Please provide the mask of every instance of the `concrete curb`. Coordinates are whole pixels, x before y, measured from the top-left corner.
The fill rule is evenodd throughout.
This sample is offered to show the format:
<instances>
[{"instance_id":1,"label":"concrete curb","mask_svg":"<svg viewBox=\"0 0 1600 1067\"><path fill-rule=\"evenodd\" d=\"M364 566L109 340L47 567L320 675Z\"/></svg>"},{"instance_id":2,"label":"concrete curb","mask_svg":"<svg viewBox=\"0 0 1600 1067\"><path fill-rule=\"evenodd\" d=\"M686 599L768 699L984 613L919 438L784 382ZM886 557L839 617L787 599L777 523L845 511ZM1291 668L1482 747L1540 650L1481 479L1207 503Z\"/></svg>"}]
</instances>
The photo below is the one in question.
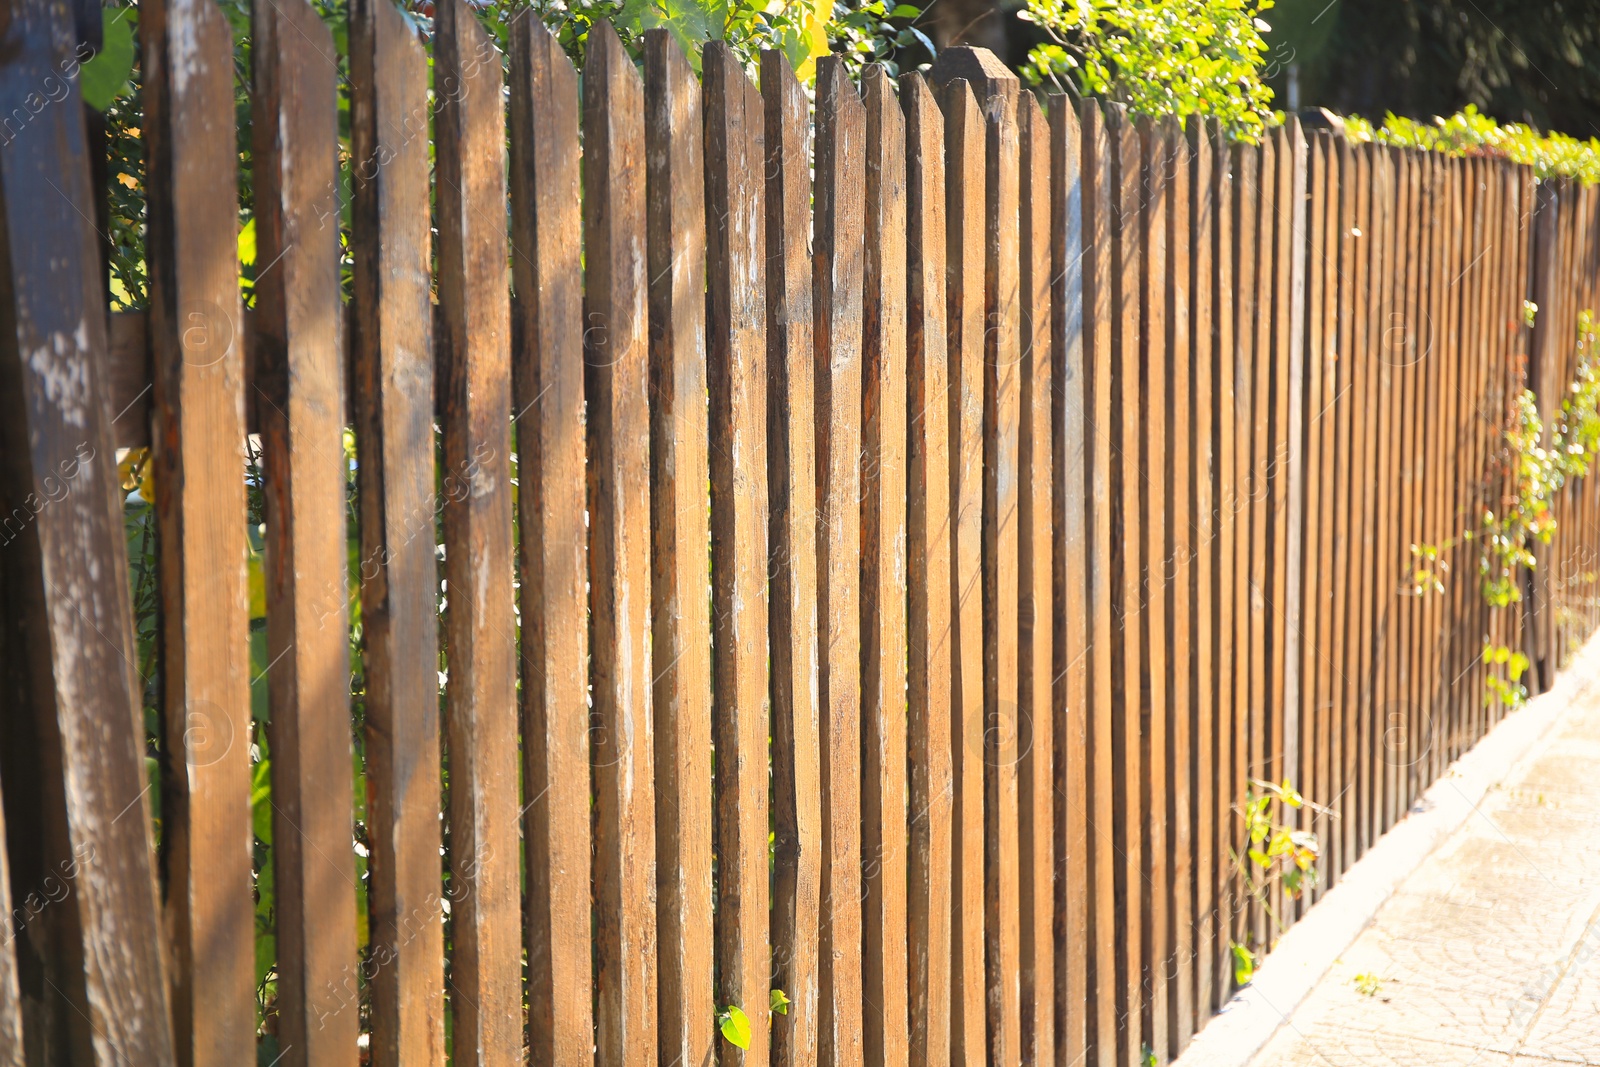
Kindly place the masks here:
<instances>
[{"instance_id":1,"label":"concrete curb","mask_svg":"<svg viewBox=\"0 0 1600 1067\"><path fill-rule=\"evenodd\" d=\"M1235 995L1197 1036L1173 1067L1246 1067L1333 964L1370 923L1399 885L1454 831L1471 816L1486 793L1507 779L1522 762L1538 757L1548 734L1579 695L1600 683L1600 638L1599 634L1584 647L1549 690L1503 720L1466 754L1449 766L1399 823L1380 839L1306 915L1282 937L1275 949L1261 962L1250 985Z\"/></svg>"}]
</instances>

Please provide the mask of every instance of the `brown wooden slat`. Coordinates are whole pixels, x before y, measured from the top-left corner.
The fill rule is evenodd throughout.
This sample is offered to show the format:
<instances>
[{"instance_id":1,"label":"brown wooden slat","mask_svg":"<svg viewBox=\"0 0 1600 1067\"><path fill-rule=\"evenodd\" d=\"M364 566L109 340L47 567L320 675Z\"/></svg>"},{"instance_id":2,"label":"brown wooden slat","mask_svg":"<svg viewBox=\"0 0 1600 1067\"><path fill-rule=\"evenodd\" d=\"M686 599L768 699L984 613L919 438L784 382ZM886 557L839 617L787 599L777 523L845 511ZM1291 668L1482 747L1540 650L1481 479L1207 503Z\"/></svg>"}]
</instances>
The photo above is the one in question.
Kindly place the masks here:
<instances>
[{"instance_id":1,"label":"brown wooden slat","mask_svg":"<svg viewBox=\"0 0 1600 1067\"><path fill-rule=\"evenodd\" d=\"M587 627L572 624L587 613L588 535L583 518L586 505L579 174L579 108L577 75L556 39L536 18L524 16L511 24L510 174L513 284L512 379L518 446L518 514L521 640L520 728L523 746L523 828L528 876L523 908L529 1014L528 1043L533 1060L563 1067L592 1062L594 1045L590 916L591 834ZM697 581L703 581L703 555L695 560ZM703 746L693 764L703 774ZM671 728L658 720L660 734Z\"/></svg>"},{"instance_id":2,"label":"brown wooden slat","mask_svg":"<svg viewBox=\"0 0 1600 1067\"><path fill-rule=\"evenodd\" d=\"M1051 471L1052 529L1051 577L1053 601L1052 734L1057 744L1054 765L1055 817L1055 1063L1074 1064L1088 1062L1091 865L1088 782L1089 760L1089 642L1087 608L1087 513L1085 461L1091 432L1086 411L1084 232L1084 202L1080 164L1083 148L1080 126L1068 98L1060 94L1049 99L1051 173L1050 258L1052 435L1048 463Z\"/></svg>"},{"instance_id":3,"label":"brown wooden slat","mask_svg":"<svg viewBox=\"0 0 1600 1067\"><path fill-rule=\"evenodd\" d=\"M1317 153L1307 179L1315 183L1308 194L1313 221L1307 237L1308 270L1317 278L1307 300L1307 373L1308 397L1305 409L1307 440L1317 448L1315 466L1308 455L1307 528L1318 536L1313 548L1308 537L1307 554L1318 562L1318 580L1306 586L1315 592L1314 603L1308 596L1308 609L1315 612L1317 637L1302 636L1303 677L1308 685L1314 676L1316 691L1307 690L1306 701L1314 720L1313 800L1330 807L1336 806L1342 793L1340 770L1343 747L1336 698L1339 682L1336 666L1343 632L1335 611L1338 563L1335 553L1343 547L1335 538L1346 510L1338 503L1338 475L1343 454L1337 450L1338 371L1340 367L1337 347L1338 165L1335 147L1329 134L1318 132L1310 148ZM1306 904L1322 896L1338 868L1339 844L1329 817L1319 812L1309 821L1321 847L1315 896L1306 897ZM1317 511L1313 520L1310 509L1314 502Z\"/></svg>"},{"instance_id":4,"label":"brown wooden slat","mask_svg":"<svg viewBox=\"0 0 1600 1067\"><path fill-rule=\"evenodd\" d=\"M1377 319L1371 344L1376 373L1376 396L1380 407L1377 437L1380 442L1376 483L1379 488L1371 574L1376 643L1372 706L1373 740L1374 805L1371 837L1374 841L1391 826L1395 792L1394 761L1389 755L1395 712L1393 651L1397 626L1392 565L1397 484L1396 438L1394 412L1400 400L1401 380L1389 351L1389 331L1395 310L1396 275L1403 279L1403 265L1396 255L1403 247L1396 234L1407 219L1403 203L1397 196L1403 174L1399 149L1381 150L1375 180L1380 201L1375 211L1382 244L1380 255L1381 270L1376 263L1368 276L1376 295Z\"/></svg>"},{"instance_id":5,"label":"brown wooden slat","mask_svg":"<svg viewBox=\"0 0 1600 1067\"><path fill-rule=\"evenodd\" d=\"M1323 544L1326 510L1322 497L1332 485L1331 455L1323 446L1323 432L1333 424L1327 406L1332 390L1325 388L1325 374L1330 365L1325 349L1323 304L1327 281L1323 260L1327 206L1326 183L1327 163L1325 137L1314 133L1305 143L1296 180L1305 185L1294 217L1304 292L1299 302L1302 316L1298 335L1304 356L1301 376L1299 493L1302 504L1300 524L1301 566L1291 570L1291 585L1300 588L1300 619L1292 645L1299 683L1297 753L1291 765L1285 768L1303 794L1320 803L1332 799L1327 782L1327 761L1332 745L1325 729L1325 685L1319 668L1332 648L1322 590L1331 564L1330 547ZM1326 841L1325 829L1311 810L1303 808L1295 816L1298 828L1323 834L1318 841ZM1285 901L1297 919L1314 899L1309 890L1298 900ZM1328 852L1323 848L1318 867L1324 876Z\"/></svg>"},{"instance_id":6,"label":"brown wooden slat","mask_svg":"<svg viewBox=\"0 0 1600 1067\"><path fill-rule=\"evenodd\" d=\"M1252 620L1261 618L1252 594L1259 589L1251 570L1254 517L1259 491L1253 462L1255 443L1252 409L1254 387L1258 307L1257 236L1261 150L1255 146L1236 146L1233 150L1232 244L1234 357L1232 391L1235 515L1232 605L1234 645L1232 711L1233 766L1226 794L1229 830L1226 837L1231 856L1243 855L1244 823L1236 811L1245 798L1250 777L1257 772L1254 745L1259 735L1259 686L1253 687ZM1246 944L1252 930L1250 889L1255 877L1247 870L1234 872L1231 911L1232 940ZM1229 973L1228 989L1234 981Z\"/></svg>"},{"instance_id":7,"label":"brown wooden slat","mask_svg":"<svg viewBox=\"0 0 1600 1067\"><path fill-rule=\"evenodd\" d=\"M1118 682L1112 689L1111 754L1115 764L1116 926L1118 947L1114 983L1117 1023L1117 1061L1128 1067L1139 1067L1142 1032L1144 943L1144 797L1141 729L1144 677L1141 570L1144 552L1141 521L1143 458L1141 407L1141 290L1143 271L1140 246L1143 186L1139 129L1124 114L1112 109L1107 115L1111 159L1113 272L1112 319L1113 362L1110 431L1111 467L1111 552L1112 642Z\"/></svg>"},{"instance_id":8,"label":"brown wooden slat","mask_svg":"<svg viewBox=\"0 0 1600 1067\"><path fill-rule=\"evenodd\" d=\"M198 1067L242 1062L253 1054L255 1027L249 744L250 716L244 484L238 473L243 460L245 390L235 245L236 212L231 37L224 15L212 4L157 3L142 10L150 228L154 448L159 542L164 750L163 844L174 1026L180 1061Z\"/></svg>"},{"instance_id":9,"label":"brown wooden slat","mask_svg":"<svg viewBox=\"0 0 1600 1067\"><path fill-rule=\"evenodd\" d=\"M403 120L426 109L427 60L408 20L386 0L361 0L351 12L352 148L355 174L351 240L354 258L353 338L357 405L364 653L367 690L368 825L370 841L370 952L381 962L372 977L372 1055L377 1065L444 1063L439 809L440 805L437 652L433 404L434 378L431 331L428 142L407 132Z\"/></svg>"},{"instance_id":10,"label":"brown wooden slat","mask_svg":"<svg viewBox=\"0 0 1600 1067\"><path fill-rule=\"evenodd\" d=\"M1192 784L1195 710L1195 560L1194 469L1200 454L1194 447L1192 384L1191 305L1192 296L1189 144L1175 119L1163 125L1162 134L1169 160L1166 244L1168 257L1164 405L1169 445L1164 492L1169 506L1162 564L1156 576L1167 581L1167 612L1170 651L1165 730L1169 748L1170 783L1166 808L1169 942L1161 967L1169 982L1166 1019L1167 1049L1174 1058L1186 1047L1193 1032L1193 966L1194 953L1193 874L1194 832Z\"/></svg>"},{"instance_id":11,"label":"brown wooden slat","mask_svg":"<svg viewBox=\"0 0 1600 1067\"><path fill-rule=\"evenodd\" d=\"M1245 497L1239 478L1237 391L1239 357L1233 311L1236 278L1234 152L1223 140L1218 125L1208 124L1206 134L1213 153L1215 186L1212 194L1214 271L1210 294L1214 329L1212 366L1216 405L1215 446L1218 540L1215 555L1217 614L1215 634L1217 675L1214 808L1218 889L1215 948L1211 963L1215 970L1214 1002L1218 1007L1232 991L1233 961L1229 943L1236 937L1235 918L1238 913L1239 887L1232 857L1241 824L1235 813L1239 745L1237 686L1243 675L1237 668L1237 604L1239 516Z\"/></svg>"},{"instance_id":12,"label":"brown wooden slat","mask_svg":"<svg viewBox=\"0 0 1600 1067\"><path fill-rule=\"evenodd\" d=\"M1352 640L1353 699L1357 724L1357 794L1353 819L1356 835L1351 859L1359 859L1369 845L1374 801L1374 654L1375 640L1372 565L1375 550L1377 494L1376 479L1379 444L1376 433L1379 413L1375 392L1378 382L1378 370L1373 351L1374 325L1379 310L1372 286L1372 269L1381 246L1376 213L1378 202L1374 180L1374 147L1364 144L1353 150L1355 199L1354 228L1361 233L1351 252L1354 265L1351 307L1360 310L1351 317L1351 347L1356 383L1352 405L1352 440L1361 440L1359 503L1355 504L1360 524L1353 555L1351 582L1358 599L1348 628Z\"/></svg>"},{"instance_id":13,"label":"brown wooden slat","mask_svg":"<svg viewBox=\"0 0 1600 1067\"><path fill-rule=\"evenodd\" d=\"M705 589L709 541L705 319L706 264L703 131L700 88L690 64L668 29L659 27L644 34L644 54L650 350L652 635L658 899L657 934L660 953L659 1043L663 1057L689 1064L708 1062L716 1038L713 999L711 784L705 757L711 746L711 620Z\"/></svg>"},{"instance_id":14,"label":"brown wooden slat","mask_svg":"<svg viewBox=\"0 0 1600 1067\"><path fill-rule=\"evenodd\" d=\"M1020 1060L1027 1064L1055 1064L1055 821L1054 800L1056 747L1054 729L1053 479L1054 414L1052 282L1051 132L1035 95L1023 93L1017 108L1019 159L1019 313L1021 343L1018 454L1018 702L1017 727L1019 838Z\"/></svg>"},{"instance_id":15,"label":"brown wooden slat","mask_svg":"<svg viewBox=\"0 0 1600 1067\"><path fill-rule=\"evenodd\" d=\"M908 883L909 1064L913 1067L941 1067L950 1060L953 781L952 776L952 534L948 370L946 353L944 117L921 75L912 73L899 81L906 126L906 255L907 479L908 695L907 723L909 812Z\"/></svg>"},{"instance_id":16,"label":"brown wooden slat","mask_svg":"<svg viewBox=\"0 0 1600 1067\"><path fill-rule=\"evenodd\" d=\"M1174 248L1187 241L1190 276L1189 294L1190 388L1187 398L1176 393L1177 401L1192 406L1192 524L1190 536L1193 600L1192 671L1193 728L1191 750L1191 813L1194 821L1192 914L1194 922L1192 1018L1180 1021L1180 1035L1193 1033L1213 1011L1217 928L1216 923L1218 869L1216 843L1221 826L1216 822L1218 675L1216 569L1214 561L1221 534L1216 510L1218 454L1213 434L1218 421L1217 394L1212 363L1215 349L1213 288L1215 272L1215 157L1207 125L1197 115L1186 122L1189 179L1187 203L1188 230L1175 227Z\"/></svg>"},{"instance_id":17,"label":"brown wooden slat","mask_svg":"<svg viewBox=\"0 0 1600 1067\"><path fill-rule=\"evenodd\" d=\"M517 724L508 711L515 703L516 644L512 586L512 516L509 415L511 408L510 320L505 205L507 201L502 65L492 40L463 0L444 0L437 9L436 87L442 86L437 149L440 331L445 476L443 510L448 678L445 720L449 767L453 1045L456 1059L481 1064L508 1064L520 1058L523 1043L520 828L519 824Z\"/></svg>"},{"instance_id":18,"label":"brown wooden slat","mask_svg":"<svg viewBox=\"0 0 1600 1067\"><path fill-rule=\"evenodd\" d=\"M1306 689L1300 651L1306 608L1301 578L1305 565L1305 376L1307 147L1296 116L1290 115L1275 137L1279 157L1275 263L1274 469L1277 473L1273 512L1275 520L1273 578L1274 598L1280 607L1273 612L1275 691L1278 710L1275 781L1299 772L1300 756L1306 742L1304 700ZM1292 921L1293 909L1281 881L1275 886L1276 906L1283 921Z\"/></svg>"},{"instance_id":19,"label":"brown wooden slat","mask_svg":"<svg viewBox=\"0 0 1600 1067\"><path fill-rule=\"evenodd\" d=\"M862 870L861 831L862 707L860 670L862 329L865 109L838 56L818 60L816 178L813 227L814 375L816 394L818 638L823 648L820 681L823 828L820 1059L825 1064L854 1065L862 1063Z\"/></svg>"},{"instance_id":20,"label":"brown wooden slat","mask_svg":"<svg viewBox=\"0 0 1600 1067\"><path fill-rule=\"evenodd\" d=\"M787 1017L774 1016L773 1056L779 1066L817 1063L822 1039L819 1028L832 1014L823 972L830 955L823 944L827 828L823 789L822 660L824 647L819 633L818 524L817 369L813 331L813 270L809 255L810 205L812 197L810 137L805 94L781 52L762 52L766 133L767 291L767 463L771 506L770 545L774 781L776 802L775 923L772 942L777 983L795 1003Z\"/></svg>"},{"instance_id":21,"label":"brown wooden slat","mask_svg":"<svg viewBox=\"0 0 1600 1067\"><path fill-rule=\"evenodd\" d=\"M1020 721L1025 712L1018 700L1019 521L1018 516L1021 359L1018 287L1018 172L1017 79L1006 70L1003 77L991 75L980 94L985 140L983 395L983 490L981 588L983 612L983 703L984 931L987 1048L991 1062L1016 1062L1020 1055L1020 942L1018 844L1018 774Z\"/></svg>"},{"instance_id":22,"label":"brown wooden slat","mask_svg":"<svg viewBox=\"0 0 1600 1067\"><path fill-rule=\"evenodd\" d=\"M984 751L982 625L980 576L984 319L984 133L978 105L965 79L955 79L943 87L946 157L946 314L948 373L951 538L953 774L952 874L951 1057L975 1063L985 1058L984 851L982 771Z\"/></svg>"},{"instance_id":23,"label":"brown wooden slat","mask_svg":"<svg viewBox=\"0 0 1600 1067\"><path fill-rule=\"evenodd\" d=\"M1158 122L1143 118L1137 123L1142 162L1138 228L1140 285L1137 299L1140 324L1137 380L1137 421L1141 458L1124 476L1137 479L1139 536L1143 539L1134 569L1139 588L1138 620L1142 649L1140 694L1137 700L1143 876L1141 888L1130 887L1130 910L1137 899L1142 922L1141 1045L1163 1058L1167 1055L1171 924L1167 843L1170 774L1167 731L1168 691L1167 658L1171 636L1168 617L1167 478L1168 469L1166 379L1168 259L1167 233L1170 211L1171 146Z\"/></svg>"},{"instance_id":24,"label":"brown wooden slat","mask_svg":"<svg viewBox=\"0 0 1600 1067\"><path fill-rule=\"evenodd\" d=\"M646 237L643 85L637 71L609 23L600 22L588 32L584 78L585 397L588 438L589 578L593 635L591 760L595 782L594 865L597 1058L604 1062L646 1067L656 1061L657 1001L654 771L649 702L653 677L650 649L650 500L646 262L639 253Z\"/></svg>"},{"instance_id":25,"label":"brown wooden slat","mask_svg":"<svg viewBox=\"0 0 1600 1067\"><path fill-rule=\"evenodd\" d=\"M762 174L764 166L761 99L725 43L712 42L703 54L707 165L708 269L708 373L711 437L713 665L713 738L716 749L715 824L719 879L716 932L717 1006L740 1005L752 1024L751 1048L745 1053L725 1040L714 1043L722 1067L762 1067L768 1061L769 1029L765 1007L770 987L770 952L768 947L767 602L767 428Z\"/></svg>"},{"instance_id":26,"label":"brown wooden slat","mask_svg":"<svg viewBox=\"0 0 1600 1067\"><path fill-rule=\"evenodd\" d=\"M1098 1067L1112 1067L1116 1062L1116 963L1118 938L1115 905L1117 857L1114 788L1114 693L1112 530L1112 371L1114 356L1114 245L1116 203L1110 134L1098 102L1084 100L1081 110L1083 192L1085 425L1087 500L1086 543L1088 678L1093 681L1087 702L1088 767L1089 917L1092 947L1088 955L1088 988L1093 999L1088 1028L1089 1053Z\"/></svg>"},{"instance_id":27,"label":"brown wooden slat","mask_svg":"<svg viewBox=\"0 0 1600 1067\"><path fill-rule=\"evenodd\" d=\"M905 123L886 69L874 64L863 74L866 131L862 367L861 537L862 825L864 955L863 960L863 1056L867 1063L904 1067L908 1063L907 862L907 468L907 186Z\"/></svg>"},{"instance_id":28,"label":"brown wooden slat","mask_svg":"<svg viewBox=\"0 0 1600 1067\"><path fill-rule=\"evenodd\" d=\"M255 213L261 262L275 264L257 279L258 400L265 474L267 651L273 793L273 849L278 988L278 1035L287 1063L355 1065L360 1024L357 996L357 883L352 849L353 791L349 680L346 465L342 442L345 407L345 362L337 342L340 311L338 230L317 223L335 207L328 199L337 179L337 58L331 33L306 3L292 3L253 10Z\"/></svg>"},{"instance_id":29,"label":"brown wooden slat","mask_svg":"<svg viewBox=\"0 0 1600 1067\"><path fill-rule=\"evenodd\" d=\"M1371 448L1364 426L1367 413L1364 321L1354 310L1366 304L1363 265L1372 240L1370 225L1365 225L1362 154L1343 138L1336 140L1339 163L1338 337L1337 352L1339 367L1339 455L1344 459L1339 488L1345 543L1344 558L1337 571L1340 620L1337 638L1342 644L1338 666L1343 684L1338 698L1342 706L1344 743L1343 778L1339 800L1340 859L1336 876L1349 869L1358 857L1358 829L1362 799L1362 647L1368 635L1364 625L1362 569L1366 524L1367 459Z\"/></svg>"},{"instance_id":30,"label":"brown wooden slat","mask_svg":"<svg viewBox=\"0 0 1600 1067\"><path fill-rule=\"evenodd\" d=\"M0 842L0 1063L174 1063L160 897L156 885L138 678L122 507L116 463L104 310L104 271L94 227L93 149L75 93L54 107L40 93L62 85L70 41L64 7L28 0L8 6L0 32L0 95L9 124L0 163L0 321L0 510L4 515L4 551L0 553L0 674L8 699L0 724L0 775L4 788ZM235 824L237 847L249 876L248 829Z\"/></svg>"}]
</instances>

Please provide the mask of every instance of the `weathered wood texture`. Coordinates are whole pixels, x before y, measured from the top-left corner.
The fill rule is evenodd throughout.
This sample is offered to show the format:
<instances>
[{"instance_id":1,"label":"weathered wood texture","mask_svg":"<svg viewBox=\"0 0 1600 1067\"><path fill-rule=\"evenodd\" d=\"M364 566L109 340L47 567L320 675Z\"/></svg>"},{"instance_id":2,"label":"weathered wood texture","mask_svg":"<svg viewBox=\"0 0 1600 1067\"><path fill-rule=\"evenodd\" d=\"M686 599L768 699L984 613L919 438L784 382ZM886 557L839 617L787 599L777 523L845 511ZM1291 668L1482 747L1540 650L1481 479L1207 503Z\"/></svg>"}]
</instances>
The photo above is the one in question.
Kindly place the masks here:
<instances>
[{"instance_id":1,"label":"weathered wood texture","mask_svg":"<svg viewBox=\"0 0 1600 1067\"><path fill-rule=\"evenodd\" d=\"M579 181L579 107L577 74L550 32L534 18L522 17L511 26L510 137L513 419L518 445L518 538L521 684L518 718L522 741L523 798L521 804L527 883L523 898L524 946L527 962L528 1044L534 1059L565 1067L593 1059L592 951L589 890L591 858L590 741L587 709L589 628L574 624L587 610L586 464ZM677 724L657 719L658 736L678 737ZM693 876L692 860L685 859L685 878Z\"/></svg>"},{"instance_id":2,"label":"weathered wood texture","mask_svg":"<svg viewBox=\"0 0 1600 1067\"><path fill-rule=\"evenodd\" d=\"M241 1062L255 1053L254 918L251 860L250 712L244 480L245 376L235 240L237 155L234 131L232 41L226 18L210 0L172 0L140 9L149 189L148 256L161 267L151 271L149 342L154 376L152 434L159 541L163 750L163 866L173 1019L179 1062L196 1067ZM421 754L437 776L437 749ZM439 882L436 855L431 885ZM431 598L424 610L431 626Z\"/></svg>"},{"instance_id":3,"label":"weathered wood texture","mask_svg":"<svg viewBox=\"0 0 1600 1067\"><path fill-rule=\"evenodd\" d=\"M174 1063L174 1038L156 859L152 854L141 696L116 461L101 263L83 113L63 75L74 41L61 6L31 1L13 5L0 21L0 97L8 117L0 157L0 541L0 670L9 700L0 724L0 951L0 1063ZM225 865L231 878L242 852L248 878L247 819L223 781L221 822L233 830L238 847ZM235 990L228 990L222 1006L231 1011ZM231 947L237 931L219 931Z\"/></svg>"},{"instance_id":4,"label":"weathered wood texture","mask_svg":"<svg viewBox=\"0 0 1600 1067\"><path fill-rule=\"evenodd\" d=\"M430 282L431 250L428 143L410 130L427 107L427 58L407 19L386 0L362 0L351 13L354 292L352 322L360 512L368 792L370 952L381 962L371 973L372 1053L376 1065L444 1063L443 945L440 841L440 729L439 700L433 401L435 383Z\"/></svg>"},{"instance_id":5,"label":"weathered wood texture","mask_svg":"<svg viewBox=\"0 0 1600 1067\"><path fill-rule=\"evenodd\" d=\"M287 1063L355 1064L359 1029L356 866L351 847L354 812L349 686L345 423L345 361L337 341L341 309L338 290L339 234L323 221L337 206L332 193L337 187L337 62L332 35L306 3L259 6L253 11L257 241L264 262L275 264L257 281L257 398L265 476L267 653L273 788L273 852L280 1039ZM501 677L515 672L510 658L498 665Z\"/></svg>"},{"instance_id":6,"label":"weathered wood texture","mask_svg":"<svg viewBox=\"0 0 1600 1067\"><path fill-rule=\"evenodd\" d=\"M795 72L780 52L760 56L761 92L725 43L688 57L664 27L627 46L602 22L586 38L583 77L536 18L512 20L508 66L463 0L436 8L432 54L389 0L353 4L346 85L329 28L300 0L253 12L254 308L241 312L229 31L210 0L165 0L143 8L151 308L104 317L94 148L59 92L74 76L63 12L29 0L1 18L4 451L0 474L0 667L20 710L4 720L0 1062L246 1063L256 1043L254 879L273 877L277 1039L285 1063L355 1063L362 1026L377 1065L462 1062L905 1065L1171 1062L1233 991L1238 961L1259 958L1513 705L1489 688L1542 690L1599 621L1600 491L1575 477L1550 502L1557 531L1507 607L1486 606L1477 577L1483 518L1513 490L1504 442L1531 387L1548 444L1593 341L1577 333L1600 288L1600 195L1499 161L1360 144L1293 116L1252 144L1230 142L1216 122L1135 119L1118 106L1033 96L990 54L958 46L896 85L876 66L855 86L838 57ZM138 677L112 457L153 445L161 602L155 680ZM1318 841L1304 878L1249 859L1245 805L1287 781L1310 805L1271 804L1268 817ZM243 448L257 434L264 501L265 661L252 673ZM337 126L342 93L352 122L351 300L341 301ZM152 853L144 750L159 758L161 845ZM254 753L271 756L271 811L251 791ZM362 703L352 701L348 632L360 619ZM350 548L347 425L354 427L357 547ZM158 736L143 739L135 702L148 690ZM718 1032L743 1015L748 1051Z\"/></svg>"}]
</instances>

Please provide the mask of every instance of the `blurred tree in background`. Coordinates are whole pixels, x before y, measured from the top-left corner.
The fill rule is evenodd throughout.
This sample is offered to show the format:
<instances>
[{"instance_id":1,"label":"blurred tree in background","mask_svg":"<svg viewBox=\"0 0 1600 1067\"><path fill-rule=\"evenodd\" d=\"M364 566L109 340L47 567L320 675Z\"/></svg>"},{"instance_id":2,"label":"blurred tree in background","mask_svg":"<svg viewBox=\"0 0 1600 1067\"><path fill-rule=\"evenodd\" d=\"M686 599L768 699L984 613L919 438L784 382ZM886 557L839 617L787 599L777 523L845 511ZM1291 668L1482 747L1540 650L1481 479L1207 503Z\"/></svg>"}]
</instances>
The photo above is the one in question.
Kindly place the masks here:
<instances>
[{"instance_id":1,"label":"blurred tree in background","mask_svg":"<svg viewBox=\"0 0 1600 1067\"><path fill-rule=\"evenodd\" d=\"M1320 105L1336 111L1377 118L1388 112L1423 120L1455 113L1469 105L1502 122L1519 122L1588 139L1600 134L1600 0L1278 0L1269 16L1267 77L1280 107Z\"/></svg>"}]
</instances>

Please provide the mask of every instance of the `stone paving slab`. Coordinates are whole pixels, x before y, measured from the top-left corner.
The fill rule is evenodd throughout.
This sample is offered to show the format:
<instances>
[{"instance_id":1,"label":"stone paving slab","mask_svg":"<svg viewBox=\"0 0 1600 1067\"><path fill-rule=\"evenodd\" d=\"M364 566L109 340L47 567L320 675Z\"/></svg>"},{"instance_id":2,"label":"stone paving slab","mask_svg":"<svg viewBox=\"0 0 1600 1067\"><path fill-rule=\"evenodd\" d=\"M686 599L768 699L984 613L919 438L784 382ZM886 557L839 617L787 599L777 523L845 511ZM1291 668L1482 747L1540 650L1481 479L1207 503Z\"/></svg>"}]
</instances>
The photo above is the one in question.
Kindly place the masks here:
<instances>
[{"instance_id":1,"label":"stone paving slab","mask_svg":"<svg viewBox=\"0 0 1600 1067\"><path fill-rule=\"evenodd\" d=\"M1402 884L1255 1057L1254 1067L1377 1067L1394 1064L1409 1067L1548 1067L1552 1064L1600 1064L1600 685L1580 689L1560 718L1499 787L1487 791L1470 815Z\"/></svg>"}]
</instances>

